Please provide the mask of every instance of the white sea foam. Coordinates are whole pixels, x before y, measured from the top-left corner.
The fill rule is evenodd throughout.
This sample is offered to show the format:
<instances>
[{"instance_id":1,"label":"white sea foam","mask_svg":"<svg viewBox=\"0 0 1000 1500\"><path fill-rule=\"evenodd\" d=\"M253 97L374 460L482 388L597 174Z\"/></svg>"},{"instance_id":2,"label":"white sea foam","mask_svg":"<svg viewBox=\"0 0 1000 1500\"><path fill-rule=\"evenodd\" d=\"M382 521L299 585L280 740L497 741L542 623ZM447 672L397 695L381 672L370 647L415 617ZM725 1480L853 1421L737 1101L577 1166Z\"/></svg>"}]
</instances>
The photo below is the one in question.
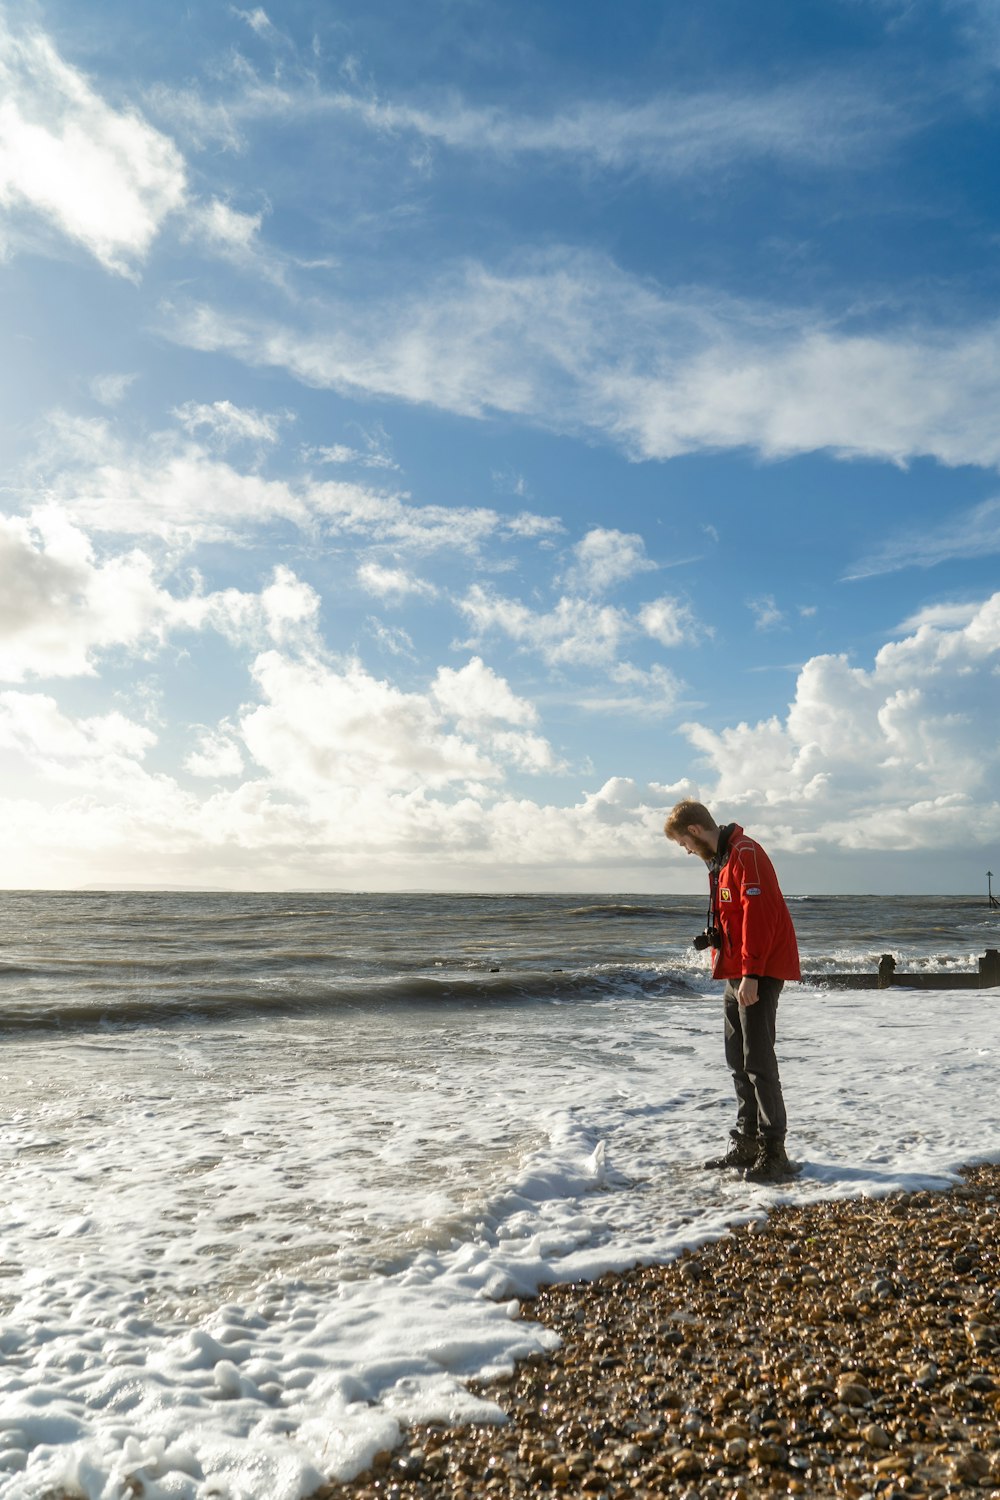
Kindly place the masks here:
<instances>
[{"instance_id":1,"label":"white sea foam","mask_svg":"<svg viewBox=\"0 0 1000 1500\"><path fill-rule=\"evenodd\" d=\"M0 1492L6 1500L34 1500L60 1485L91 1500L123 1500L140 1485L147 1500L298 1500L330 1475L351 1476L415 1418L500 1420L498 1407L469 1394L467 1379L508 1373L517 1357L552 1346L552 1335L519 1317L516 1299L548 1281L578 1279L697 1246L776 1200L872 1194L946 1180L967 1159L1000 1159L1000 1130L993 1107L1000 1046L998 993L819 992L791 986L781 1004L779 1052L791 1120L789 1148L809 1165L794 1187L766 1191L695 1170L702 1156L722 1143L731 1116L718 998L654 1001L635 994L570 1004L426 1008L275 1020L230 1028L183 1026L8 1039L4 1047L0 1232Z\"/></svg>"}]
</instances>

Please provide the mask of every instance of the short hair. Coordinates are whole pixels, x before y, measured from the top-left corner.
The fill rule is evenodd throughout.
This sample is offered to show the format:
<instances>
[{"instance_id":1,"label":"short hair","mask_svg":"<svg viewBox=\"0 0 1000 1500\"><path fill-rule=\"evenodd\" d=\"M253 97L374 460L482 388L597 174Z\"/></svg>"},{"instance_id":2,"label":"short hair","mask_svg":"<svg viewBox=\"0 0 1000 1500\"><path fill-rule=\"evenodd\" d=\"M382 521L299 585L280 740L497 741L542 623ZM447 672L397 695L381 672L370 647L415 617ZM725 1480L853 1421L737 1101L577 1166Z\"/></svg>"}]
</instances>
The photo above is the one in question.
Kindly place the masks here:
<instances>
[{"instance_id":1,"label":"short hair","mask_svg":"<svg viewBox=\"0 0 1000 1500\"><path fill-rule=\"evenodd\" d=\"M717 830L718 826L708 809L698 801L682 800L673 807L665 822L664 833L669 839L675 839L693 826L697 825L709 831Z\"/></svg>"}]
</instances>

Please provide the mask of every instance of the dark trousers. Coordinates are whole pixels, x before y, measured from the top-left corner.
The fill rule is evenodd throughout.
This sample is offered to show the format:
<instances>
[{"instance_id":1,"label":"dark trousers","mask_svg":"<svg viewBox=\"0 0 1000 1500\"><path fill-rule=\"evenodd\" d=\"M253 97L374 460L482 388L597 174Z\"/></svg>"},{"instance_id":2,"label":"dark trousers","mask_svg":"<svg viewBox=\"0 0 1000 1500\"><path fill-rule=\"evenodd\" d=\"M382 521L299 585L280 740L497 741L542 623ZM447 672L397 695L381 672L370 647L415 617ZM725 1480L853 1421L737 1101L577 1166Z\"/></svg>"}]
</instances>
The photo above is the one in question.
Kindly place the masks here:
<instances>
[{"instance_id":1,"label":"dark trousers","mask_svg":"<svg viewBox=\"0 0 1000 1500\"><path fill-rule=\"evenodd\" d=\"M775 1052L776 1018L778 1000L784 981L762 976L758 983L758 1000L753 1006L741 1006L737 998L739 981L728 980L724 991L725 1013L725 1055L732 1074L738 1103L737 1129L741 1134L783 1141L786 1133L786 1115Z\"/></svg>"}]
</instances>

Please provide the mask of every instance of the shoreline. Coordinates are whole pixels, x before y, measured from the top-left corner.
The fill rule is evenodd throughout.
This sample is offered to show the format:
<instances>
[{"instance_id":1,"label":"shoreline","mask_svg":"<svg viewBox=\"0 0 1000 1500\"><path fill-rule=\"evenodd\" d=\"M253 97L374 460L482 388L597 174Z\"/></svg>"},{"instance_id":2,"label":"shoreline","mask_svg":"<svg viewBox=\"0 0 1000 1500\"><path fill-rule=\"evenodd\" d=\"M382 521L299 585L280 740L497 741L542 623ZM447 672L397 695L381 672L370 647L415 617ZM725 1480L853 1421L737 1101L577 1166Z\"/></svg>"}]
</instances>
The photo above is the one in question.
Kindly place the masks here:
<instances>
[{"instance_id":1,"label":"shoreline","mask_svg":"<svg viewBox=\"0 0 1000 1500\"><path fill-rule=\"evenodd\" d=\"M505 1426L425 1424L408 1427L400 1448L377 1455L371 1468L350 1481L329 1481L310 1500L472 1500L497 1496L741 1500L764 1494L926 1500L973 1491L1000 1500L1000 1164L963 1167L960 1182L950 1188L799 1205L776 1204L766 1216L673 1261L604 1275L592 1282L547 1286L521 1305L521 1317L558 1331L562 1347L520 1363L509 1380L471 1387L497 1402L509 1418Z\"/></svg>"}]
</instances>

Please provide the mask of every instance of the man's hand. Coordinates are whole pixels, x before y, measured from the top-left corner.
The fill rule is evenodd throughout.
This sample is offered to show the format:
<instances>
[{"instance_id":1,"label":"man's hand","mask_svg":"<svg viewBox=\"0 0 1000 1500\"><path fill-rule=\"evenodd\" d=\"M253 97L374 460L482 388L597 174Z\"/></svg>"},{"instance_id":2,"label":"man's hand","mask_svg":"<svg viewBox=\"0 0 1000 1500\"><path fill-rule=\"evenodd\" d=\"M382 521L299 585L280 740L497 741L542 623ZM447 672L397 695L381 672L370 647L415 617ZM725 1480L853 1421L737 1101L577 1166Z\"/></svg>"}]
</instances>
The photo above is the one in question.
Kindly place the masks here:
<instances>
[{"instance_id":1,"label":"man's hand","mask_svg":"<svg viewBox=\"0 0 1000 1500\"><path fill-rule=\"evenodd\" d=\"M756 977L745 976L741 979L738 990L737 997L740 1004L746 1007L751 1006L756 1003L759 997L758 992L758 981Z\"/></svg>"}]
</instances>

